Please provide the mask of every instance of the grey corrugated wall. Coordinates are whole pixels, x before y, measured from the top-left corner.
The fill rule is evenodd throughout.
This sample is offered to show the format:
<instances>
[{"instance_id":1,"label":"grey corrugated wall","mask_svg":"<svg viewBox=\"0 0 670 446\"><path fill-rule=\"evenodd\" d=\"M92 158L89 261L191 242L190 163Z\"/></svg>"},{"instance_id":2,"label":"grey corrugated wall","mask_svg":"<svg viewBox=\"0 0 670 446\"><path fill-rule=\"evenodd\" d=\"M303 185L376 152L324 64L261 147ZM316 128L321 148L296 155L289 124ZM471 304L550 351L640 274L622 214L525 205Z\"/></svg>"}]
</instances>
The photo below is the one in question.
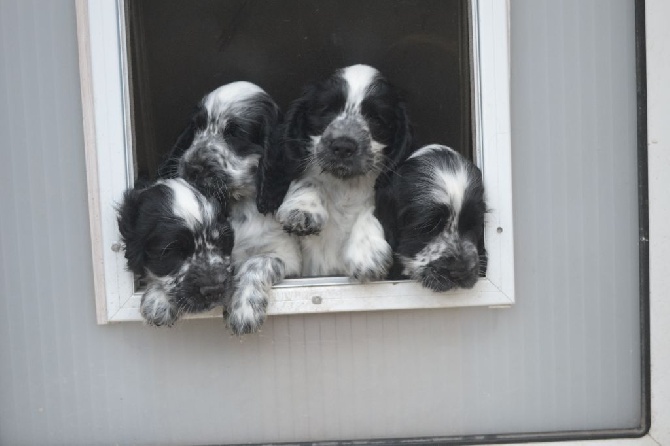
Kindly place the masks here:
<instances>
[{"instance_id":1,"label":"grey corrugated wall","mask_svg":"<svg viewBox=\"0 0 670 446\"><path fill-rule=\"evenodd\" d=\"M511 13L512 61L512 113L517 304L509 310L469 309L278 317L270 318L261 334L239 341L228 336L220 320L189 321L167 331L131 323L101 326L95 324L74 8L72 1L0 0L0 247L0 444L149 444L284 441L471 434L635 427L639 424L640 406L634 48L634 9L632 0L513 0Z\"/></svg>"}]
</instances>

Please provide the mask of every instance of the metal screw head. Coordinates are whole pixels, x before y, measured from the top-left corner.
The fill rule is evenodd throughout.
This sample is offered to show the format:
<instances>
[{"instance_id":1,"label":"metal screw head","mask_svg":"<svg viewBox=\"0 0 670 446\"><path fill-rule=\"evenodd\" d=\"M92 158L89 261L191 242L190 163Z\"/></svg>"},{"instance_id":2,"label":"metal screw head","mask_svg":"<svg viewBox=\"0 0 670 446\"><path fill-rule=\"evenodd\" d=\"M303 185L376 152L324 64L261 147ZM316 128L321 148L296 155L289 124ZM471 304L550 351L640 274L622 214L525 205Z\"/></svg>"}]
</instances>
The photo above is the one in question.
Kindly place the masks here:
<instances>
[{"instance_id":1,"label":"metal screw head","mask_svg":"<svg viewBox=\"0 0 670 446\"><path fill-rule=\"evenodd\" d=\"M322 303L322 299L321 296L313 296L312 299L312 303L315 304L320 304Z\"/></svg>"},{"instance_id":2,"label":"metal screw head","mask_svg":"<svg viewBox=\"0 0 670 446\"><path fill-rule=\"evenodd\" d=\"M499 233L499 234L503 232L503 228L502 227L498 227L497 229L497 233Z\"/></svg>"},{"instance_id":3,"label":"metal screw head","mask_svg":"<svg viewBox=\"0 0 670 446\"><path fill-rule=\"evenodd\" d=\"M122 243L118 242L114 242L111 246L111 250L114 252L119 252L122 248L123 247Z\"/></svg>"}]
</instances>

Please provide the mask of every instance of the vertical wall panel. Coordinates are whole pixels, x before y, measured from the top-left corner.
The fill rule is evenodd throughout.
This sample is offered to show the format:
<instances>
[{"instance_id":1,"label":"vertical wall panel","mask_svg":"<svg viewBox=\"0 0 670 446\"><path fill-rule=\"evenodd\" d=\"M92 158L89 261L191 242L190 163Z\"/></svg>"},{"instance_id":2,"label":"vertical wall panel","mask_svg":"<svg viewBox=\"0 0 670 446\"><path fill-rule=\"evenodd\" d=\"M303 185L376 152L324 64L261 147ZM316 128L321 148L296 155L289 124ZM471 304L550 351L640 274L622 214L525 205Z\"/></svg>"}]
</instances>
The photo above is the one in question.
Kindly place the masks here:
<instances>
[{"instance_id":1,"label":"vertical wall panel","mask_svg":"<svg viewBox=\"0 0 670 446\"><path fill-rule=\"evenodd\" d=\"M188 321L166 330L130 323L105 326L95 325L74 8L73 1L0 0L0 133L2 137L0 177L0 444L163 444L285 441L472 434L636 427L639 423L640 407L634 49L633 4L632 0L513 0L511 12L512 60L512 120L517 304L509 310L467 309L279 317L270 318L260 334L240 340L228 336L220 320Z\"/></svg>"}]
</instances>

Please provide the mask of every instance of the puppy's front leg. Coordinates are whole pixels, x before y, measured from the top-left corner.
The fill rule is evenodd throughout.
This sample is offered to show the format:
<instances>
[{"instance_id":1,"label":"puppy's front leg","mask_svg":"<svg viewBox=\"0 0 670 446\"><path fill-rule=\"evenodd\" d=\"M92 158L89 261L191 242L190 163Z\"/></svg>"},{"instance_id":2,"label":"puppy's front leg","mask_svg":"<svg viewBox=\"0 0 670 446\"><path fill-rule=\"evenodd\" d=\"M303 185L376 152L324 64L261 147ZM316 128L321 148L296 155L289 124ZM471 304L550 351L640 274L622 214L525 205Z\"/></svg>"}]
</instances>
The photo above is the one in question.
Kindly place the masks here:
<instances>
[{"instance_id":1,"label":"puppy's front leg","mask_svg":"<svg viewBox=\"0 0 670 446\"><path fill-rule=\"evenodd\" d=\"M383 280L387 275L393 260L392 249L385 239L383 229L379 221L373 216L373 210L370 209L361 214L352 227L351 235L345 247L344 258L347 271L350 277L363 282L374 280Z\"/></svg>"},{"instance_id":2,"label":"puppy's front leg","mask_svg":"<svg viewBox=\"0 0 670 446\"><path fill-rule=\"evenodd\" d=\"M273 256L257 256L250 258L242 264L235 276L234 290L228 310L228 325L234 334L239 335L255 332L259 329L265 319L268 300L268 295L272 285L283 279L285 275L285 263L280 259Z\"/></svg>"},{"instance_id":3,"label":"puppy's front leg","mask_svg":"<svg viewBox=\"0 0 670 446\"><path fill-rule=\"evenodd\" d=\"M319 185L311 179L300 179L292 182L285 198L276 215L277 220L281 223L285 231L302 236L314 234L318 234L322 229L328 219L328 214L324 204L323 195Z\"/></svg>"}]
</instances>

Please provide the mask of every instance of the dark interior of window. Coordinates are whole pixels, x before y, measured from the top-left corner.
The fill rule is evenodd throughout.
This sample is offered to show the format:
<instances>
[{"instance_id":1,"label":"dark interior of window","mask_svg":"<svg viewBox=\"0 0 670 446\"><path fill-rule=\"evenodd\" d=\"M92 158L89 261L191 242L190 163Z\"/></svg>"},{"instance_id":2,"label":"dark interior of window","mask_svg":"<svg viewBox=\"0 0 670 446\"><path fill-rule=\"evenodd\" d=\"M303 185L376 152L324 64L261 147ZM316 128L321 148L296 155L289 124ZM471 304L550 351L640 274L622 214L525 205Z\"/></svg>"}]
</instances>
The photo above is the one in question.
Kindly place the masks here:
<instances>
[{"instance_id":1,"label":"dark interior of window","mask_svg":"<svg viewBox=\"0 0 670 446\"><path fill-rule=\"evenodd\" d=\"M257 84L267 91L284 110L292 100L299 96L303 85L328 76L338 68L362 62L377 67L404 95L418 144L443 143L471 158L472 142L470 77L470 58L467 2L462 0L249 0L127 0L126 11L136 175L153 180L159 164L187 123L191 111L206 93L228 82L246 80Z\"/></svg>"}]
</instances>

